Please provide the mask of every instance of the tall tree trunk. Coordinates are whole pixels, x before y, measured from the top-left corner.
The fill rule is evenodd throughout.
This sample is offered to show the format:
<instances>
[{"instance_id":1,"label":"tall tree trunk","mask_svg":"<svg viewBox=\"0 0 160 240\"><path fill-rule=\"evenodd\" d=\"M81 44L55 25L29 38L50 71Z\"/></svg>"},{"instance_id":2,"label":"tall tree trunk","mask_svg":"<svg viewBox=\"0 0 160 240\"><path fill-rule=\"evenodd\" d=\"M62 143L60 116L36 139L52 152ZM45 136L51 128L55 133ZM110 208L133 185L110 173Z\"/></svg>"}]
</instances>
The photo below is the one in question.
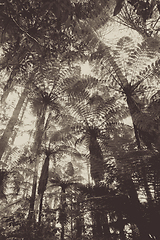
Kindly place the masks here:
<instances>
[{"instance_id":1,"label":"tall tree trunk","mask_svg":"<svg viewBox=\"0 0 160 240\"><path fill-rule=\"evenodd\" d=\"M16 74L16 67L15 67L10 74L9 78L8 78L7 82L4 87L3 94L1 98L1 103L3 104L7 98L12 89L14 84L14 80L13 79Z\"/></svg>"},{"instance_id":2,"label":"tall tree trunk","mask_svg":"<svg viewBox=\"0 0 160 240\"><path fill-rule=\"evenodd\" d=\"M36 130L34 144L32 151L33 151L34 169L34 174L33 178L32 191L30 202L29 212L28 217L29 220L32 220L34 217L34 209L36 194L37 185L38 171L39 162L38 159L39 156L42 139L42 138L44 131L45 114L46 112L47 106L44 106L42 109L40 116L39 115L37 121L36 126Z\"/></svg>"},{"instance_id":3,"label":"tall tree trunk","mask_svg":"<svg viewBox=\"0 0 160 240\"><path fill-rule=\"evenodd\" d=\"M81 212L81 202L80 204L79 199L77 199L76 210L76 238L77 240L81 240L82 238L83 229L84 223L84 218Z\"/></svg>"},{"instance_id":4,"label":"tall tree trunk","mask_svg":"<svg viewBox=\"0 0 160 240\"><path fill-rule=\"evenodd\" d=\"M64 223L61 223L62 228L61 231L61 240L64 240Z\"/></svg>"},{"instance_id":5,"label":"tall tree trunk","mask_svg":"<svg viewBox=\"0 0 160 240\"><path fill-rule=\"evenodd\" d=\"M95 135L96 135L94 128L93 130L90 130L90 140L89 144L90 160L90 170L92 179L94 180L96 184L101 180L104 178L104 160L102 151L97 139Z\"/></svg>"},{"instance_id":6,"label":"tall tree trunk","mask_svg":"<svg viewBox=\"0 0 160 240\"><path fill-rule=\"evenodd\" d=\"M38 222L41 222L42 211L43 201L43 194L44 196L43 192L41 195L40 193L40 202L39 211L39 215Z\"/></svg>"},{"instance_id":7,"label":"tall tree trunk","mask_svg":"<svg viewBox=\"0 0 160 240\"><path fill-rule=\"evenodd\" d=\"M49 165L49 161L50 153L48 152L49 153L45 153L47 154L42 168L41 175L39 181L38 192L40 200L39 207L39 222L41 222L41 214L42 210L43 196L46 189L47 184L48 180L48 175Z\"/></svg>"},{"instance_id":8,"label":"tall tree trunk","mask_svg":"<svg viewBox=\"0 0 160 240\"><path fill-rule=\"evenodd\" d=\"M16 125L20 112L26 98L27 94L27 90L28 90L26 86L20 97L17 104L9 121L0 140L0 159L1 159L5 151L8 144L8 142L10 138L12 135L13 130L15 125Z\"/></svg>"},{"instance_id":9,"label":"tall tree trunk","mask_svg":"<svg viewBox=\"0 0 160 240\"><path fill-rule=\"evenodd\" d=\"M92 233L93 237L91 237L95 240L97 238L96 233L96 226L95 217L94 216L95 212L93 208L93 206L91 206L91 212L92 226Z\"/></svg>"},{"instance_id":10,"label":"tall tree trunk","mask_svg":"<svg viewBox=\"0 0 160 240\"><path fill-rule=\"evenodd\" d=\"M70 202L71 210L71 240L73 237L73 201L72 200L73 196L71 195L73 195L71 190Z\"/></svg>"},{"instance_id":11,"label":"tall tree trunk","mask_svg":"<svg viewBox=\"0 0 160 240\"><path fill-rule=\"evenodd\" d=\"M65 232L66 216L67 218L66 211L66 204L67 206L66 201L66 189L65 189L66 187L62 185L61 186L62 189L61 194L61 204L60 215L61 231L61 240L64 240Z\"/></svg>"},{"instance_id":12,"label":"tall tree trunk","mask_svg":"<svg viewBox=\"0 0 160 240\"><path fill-rule=\"evenodd\" d=\"M27 100L24 104L24 105L21 116L19 121L21 122L23 118L24 114L25 113L28 102L28 98ZM4 159L5 163L8 159L11 153L11 148L7 149L7 150L5 154L5 161ZM17 131L14 131L11 137L12 138L11 145L13 145L17 135Z\"/></svg>"}]
</instances>

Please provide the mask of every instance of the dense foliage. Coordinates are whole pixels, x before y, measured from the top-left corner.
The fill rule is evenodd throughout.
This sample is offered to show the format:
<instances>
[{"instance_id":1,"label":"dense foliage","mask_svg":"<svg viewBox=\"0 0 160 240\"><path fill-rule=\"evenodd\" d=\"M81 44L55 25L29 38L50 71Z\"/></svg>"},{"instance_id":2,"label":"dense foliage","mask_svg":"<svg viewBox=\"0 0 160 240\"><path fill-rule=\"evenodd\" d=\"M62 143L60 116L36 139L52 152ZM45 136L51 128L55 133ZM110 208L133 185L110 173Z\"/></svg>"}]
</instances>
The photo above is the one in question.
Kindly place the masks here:
<instances>
[{"instance_id":1,"label":"dense foliage","mask_svg":"<svg viewBox=\"0 0 160 240\"><path fill-rule=\"evenodd\" d=\"M105 0L24 0L0 0L0 37L1 41L0 72L1 76L0 89L1 100L0 157L0 239L9 240L59 240L81 240L119 240L148 240L160 238L160 136L159 131L160 127L160 86L159 82L160 52L159 22L160 16L160 2L152 0L143 1ZM111 26L120 28L125 25L127 30L139 37L138 41L133 37L124 34L114 42L110 39L107 44L103 39ZM85 75L82 70L87 63L90 71Z\"/></svg>"}]
</instances>

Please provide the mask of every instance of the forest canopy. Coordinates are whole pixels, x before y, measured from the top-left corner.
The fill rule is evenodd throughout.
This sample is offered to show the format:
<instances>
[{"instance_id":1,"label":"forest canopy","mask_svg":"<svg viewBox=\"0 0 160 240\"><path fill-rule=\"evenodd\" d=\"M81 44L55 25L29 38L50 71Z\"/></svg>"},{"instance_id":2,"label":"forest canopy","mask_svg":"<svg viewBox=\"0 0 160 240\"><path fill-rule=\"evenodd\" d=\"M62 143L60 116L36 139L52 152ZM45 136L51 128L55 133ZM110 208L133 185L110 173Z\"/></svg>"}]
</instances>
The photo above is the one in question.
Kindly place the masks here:
<instances>
[{"instance_id":1,"label":"forest canopy","mask_svg":"<svg viewBox=\"0 0 160 240\"><path fill-rule=\"evenodd\" d=\"M0 239L5 240L112 240L160 240L160 133L160 86L159 82L160 72L160 1L150 0L34 0L0 0L0 87L1 109L0 120L1 124L0 133ZM84 66L88 66L88 72L83 72ZM108 37L113 33L117 38Z\"/></svg>"}]
</instances>

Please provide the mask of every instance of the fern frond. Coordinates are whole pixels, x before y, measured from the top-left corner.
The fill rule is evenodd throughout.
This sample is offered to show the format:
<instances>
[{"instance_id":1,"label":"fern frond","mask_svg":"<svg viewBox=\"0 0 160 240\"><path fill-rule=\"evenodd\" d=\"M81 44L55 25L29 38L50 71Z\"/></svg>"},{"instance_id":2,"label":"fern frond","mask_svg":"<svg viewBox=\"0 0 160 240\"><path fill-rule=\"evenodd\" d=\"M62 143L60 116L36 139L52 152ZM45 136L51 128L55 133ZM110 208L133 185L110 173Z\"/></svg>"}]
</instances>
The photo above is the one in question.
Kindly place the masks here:
<instances>
[{"instance_id":1,"label":"fern frond","mask_svg":"<svg viewBox=\"0 0 160 240\"><path fill-rule=\"evenodd\" d=\"M73 133L73 130L72 130L70 125L66 126L62 128L59 130L58 130L51 134L50 141L53 144L57 144L62 143L60 144L64 143L66 144L66 148L70 149L69 148L70 145L71 147L74 143L76 138ZM62 146L62 151L63 149L63 144Z\"/></svg>"},{"instance_id":2,"label":"fern frond","mask_svg":"<svg viewBox=\"0 0 160 240\"><path fill-rule=\"evenodd\" d=\"M121 13L117 16L118 22L134 30L138 31L138 33L145 37L148 36L149 36L149 32L147 31L145 23L144 24L143 18L135 13L134 8L129 5L130 4L125 4L122 10L121 9Z\"/></svg>"}]
</instances>

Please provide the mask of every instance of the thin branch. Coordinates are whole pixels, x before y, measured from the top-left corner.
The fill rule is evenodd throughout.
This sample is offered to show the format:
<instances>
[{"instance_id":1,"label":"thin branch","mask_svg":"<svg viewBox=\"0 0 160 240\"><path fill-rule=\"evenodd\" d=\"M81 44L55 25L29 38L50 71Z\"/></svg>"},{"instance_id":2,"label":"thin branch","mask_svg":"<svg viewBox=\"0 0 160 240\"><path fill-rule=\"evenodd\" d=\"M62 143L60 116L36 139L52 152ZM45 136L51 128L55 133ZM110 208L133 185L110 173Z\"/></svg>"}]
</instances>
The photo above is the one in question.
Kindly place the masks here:
<instances>
[{"instance_id":1,"label":"thin branch","mask_svg":"<svg viewBox=\"0 0 160 240\"><path fill-rule=\"evenodd\" d=\"M156 25L160 19L160 18L159 16L152 28L154 29Z\"/></svg>"},{"instance_id":2,"label":"thin branch","mask_svg":"<svg viewBox=\"0 0 160 240\"><path fill-rule=\"evenodd\" d=\"M19 25L11 15L12 22L13 21L16 25L16 26L30 38L34 41L40 46L42 47L44 46L40 44L37 39L32 36Z\"/></svg>"}]
</instances>

